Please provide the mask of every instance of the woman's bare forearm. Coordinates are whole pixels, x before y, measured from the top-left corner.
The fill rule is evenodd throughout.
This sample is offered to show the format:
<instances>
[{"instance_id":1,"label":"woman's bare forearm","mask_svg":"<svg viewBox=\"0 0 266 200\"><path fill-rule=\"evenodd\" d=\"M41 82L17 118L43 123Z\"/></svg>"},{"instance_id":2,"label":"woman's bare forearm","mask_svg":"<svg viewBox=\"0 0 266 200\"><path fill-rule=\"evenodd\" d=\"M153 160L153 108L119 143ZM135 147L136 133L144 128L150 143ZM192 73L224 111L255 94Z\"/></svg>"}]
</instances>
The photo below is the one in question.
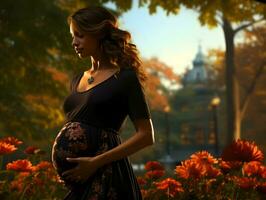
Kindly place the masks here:
<instances>
[{"instance_id":1,"label":"woman's bare forearm","mask_svg":"<svg viewBox=\"0 0 266 200\"><path fill-rule=\"evenodd\" d=\"M100 166L102 166L111 162L114 161L121 159L130 155L144 148L153 144L154 144L154 139L152 133L148 133L136 132L134 135L124 142L116 147L102 154L96 156L95 158L99 163Z\"/></svg>"}]
</instances>

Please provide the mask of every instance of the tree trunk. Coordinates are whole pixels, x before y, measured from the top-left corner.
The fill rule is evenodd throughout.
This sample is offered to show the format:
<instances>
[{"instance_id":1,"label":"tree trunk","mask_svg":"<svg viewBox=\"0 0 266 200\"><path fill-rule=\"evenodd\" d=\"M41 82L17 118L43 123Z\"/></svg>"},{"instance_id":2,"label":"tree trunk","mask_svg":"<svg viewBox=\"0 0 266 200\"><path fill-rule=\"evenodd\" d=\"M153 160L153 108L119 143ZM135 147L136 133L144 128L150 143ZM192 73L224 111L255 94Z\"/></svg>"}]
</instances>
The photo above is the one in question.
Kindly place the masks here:
<instances>
[{"instance_id":1,"label":"tree trunk","mask_svg":"<svg viewBox=\"0 0 266 200\"><path fill-rule=\"evenodd\" d=\"M223 18L223 28L226 46L225 57L225 74L226 92L226 96L227 118L227 131L226 144L230 144L234 139L239 139L240 137L241 127L240 108L239 102L240 104L239 97L239 88L236 76L235 64L234 59L235 58L234 53L234 35L235 37L234 31L230 22L225 18Z\"/></svg>"}]
</instances>

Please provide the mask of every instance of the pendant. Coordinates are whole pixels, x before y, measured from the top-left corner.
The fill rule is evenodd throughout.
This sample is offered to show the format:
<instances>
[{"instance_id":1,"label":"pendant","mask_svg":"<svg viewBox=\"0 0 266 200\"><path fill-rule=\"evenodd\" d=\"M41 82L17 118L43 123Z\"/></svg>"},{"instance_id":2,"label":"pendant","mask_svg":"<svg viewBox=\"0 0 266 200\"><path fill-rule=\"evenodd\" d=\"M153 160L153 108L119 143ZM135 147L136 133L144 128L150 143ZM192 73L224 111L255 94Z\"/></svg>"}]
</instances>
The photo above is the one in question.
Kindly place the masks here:
<instances>
[{"instance_id":1,"label":"pendant","mask_svg":"<svg viewBox=\"0 0 266 200\"><path fill-rule=\"evenodd\" d=\"M88 79L88 84L92 84L94 81L94 79L91 75Z\"/></svg>"}]
</instances>

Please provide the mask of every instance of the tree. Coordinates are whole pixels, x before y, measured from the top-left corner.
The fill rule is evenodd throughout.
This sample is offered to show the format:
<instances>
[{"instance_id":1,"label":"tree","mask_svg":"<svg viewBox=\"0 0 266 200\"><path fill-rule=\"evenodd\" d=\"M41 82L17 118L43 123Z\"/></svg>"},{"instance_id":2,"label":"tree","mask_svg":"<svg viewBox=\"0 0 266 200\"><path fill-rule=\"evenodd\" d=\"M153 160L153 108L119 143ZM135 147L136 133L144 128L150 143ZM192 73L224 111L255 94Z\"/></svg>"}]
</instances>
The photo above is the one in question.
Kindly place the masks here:
<instances>
[{"instance_id":1,"label":"tree","mask_svg":"<svg viewBox=\"0 0 266 200\"><path fill-rule=\"evenodd\" d=\"M160 61L156 58L146 59L142 58L143 62L142 64L144 69L146 70L149 77L148 78L146 87L147 89L147 94L151 109L155 110L162 111L168 106L169 106L169 102L170 90L165 87L164 83L165 81L169 81L172 86L175 85L179 84L180 78L179 80L179 76L174 73L171 67L168 66L164 63Z\"/></svg>"},{"instance_id":2,"label":"tree","mask_svg":"<svg viewBox=\"0 0 266 200\"><path fill-rule=\"evenodd\" d=\"M0 52L1 65L0 70L1 76L0 87L1 91L0 98L0 128L1 134L8 135L14 135L19 134L27 139L46 137L49 134L47 130L62 122L62 114L60 104L67 91L66 77L59 81L55 76L56 73L61 73L72 74L71 70L76 61L73 57L73 51L71 46L69 30L66 20L68 13L64 11L52 1L41 0L39 1L30 0L26 1L22 0L5 0L1 1L0 24Z\"/></svg>"},{"instance_id":3,"label":"tree","mask_svg":"<svg viewBox=\"0 0 266 200\"><path fill-rule=\"evenodd\" d=\"M262 135L264 135L265 129L265 102L266 96L264 92L264 86L266 83L266 74L264 73L266 62L265 63L266 57L265 53L266 49L266 30L265 26L258 26L244 32L243 42L237 44L235 48L235 59L237 74L238 81L240 88L240 124L243 129L243 135L247 138L254 140L256 139L258 143L264 141ZM223 51L218 49L211 51L210 55L214 57L215 63L212 64L218 72L218 78L214 84L219 85L224 85L225 55ZM256 136L252 134L256 132Z\"/></svg>"}]
</instances>

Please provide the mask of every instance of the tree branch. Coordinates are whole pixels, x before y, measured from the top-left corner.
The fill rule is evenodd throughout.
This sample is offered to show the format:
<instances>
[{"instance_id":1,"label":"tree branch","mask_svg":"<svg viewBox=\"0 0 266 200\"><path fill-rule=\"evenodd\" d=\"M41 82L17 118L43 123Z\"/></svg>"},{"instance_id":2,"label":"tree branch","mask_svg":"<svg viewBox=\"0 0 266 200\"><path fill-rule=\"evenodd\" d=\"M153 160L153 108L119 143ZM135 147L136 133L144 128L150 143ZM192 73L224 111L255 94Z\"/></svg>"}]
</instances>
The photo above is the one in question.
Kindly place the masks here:
<instances>
[{"instance_id":1,"label":"tree branch","mask_svg":"<svg viewBox=\"0 0 266 200\"><path fill-rule=\"evenodd\" d=\"M243 100L242 104L240 108L240 116L242 120L244 116L246 110L252 94L254 90L259 78L263 73L262 73L266 64L266 62L262 62L262 63L256 73L251 83Z\"/></svg>"},{"instance_id":2,"label":"tree branch","mask_svg":"<svg viewBox=\"0 0 266 200\"><path fill-rule=\"evenodd\" d=\"M222 27L223 27L223 24L222 17L217 16L217 20L216 18L218 24Z\"/></svg>"},{"instance_id":3,"label":"tree branch","mask_svg":"<svg viewBox=\"0 0 266 200\"><path fill-rule=\"evenodd\" d=\"M260 22L265 20L265 18L261 18L261 19L254 21L253 21L249 23L243 24L234 30L234 34L235 34L239 31L248 27L255 24L256 23Z\"/></svg>"},{"instance_id":4,"label":"tree branch","mask_svg":"<svg viewBox=\"0 0 266 200\"><path fill-rule=\"evenodd\" d=\"M216 13L217 17L216 19L218 24L222 27L223 27L223 14L221 12L217 11Z\"/></svg>"}]
</instances>

